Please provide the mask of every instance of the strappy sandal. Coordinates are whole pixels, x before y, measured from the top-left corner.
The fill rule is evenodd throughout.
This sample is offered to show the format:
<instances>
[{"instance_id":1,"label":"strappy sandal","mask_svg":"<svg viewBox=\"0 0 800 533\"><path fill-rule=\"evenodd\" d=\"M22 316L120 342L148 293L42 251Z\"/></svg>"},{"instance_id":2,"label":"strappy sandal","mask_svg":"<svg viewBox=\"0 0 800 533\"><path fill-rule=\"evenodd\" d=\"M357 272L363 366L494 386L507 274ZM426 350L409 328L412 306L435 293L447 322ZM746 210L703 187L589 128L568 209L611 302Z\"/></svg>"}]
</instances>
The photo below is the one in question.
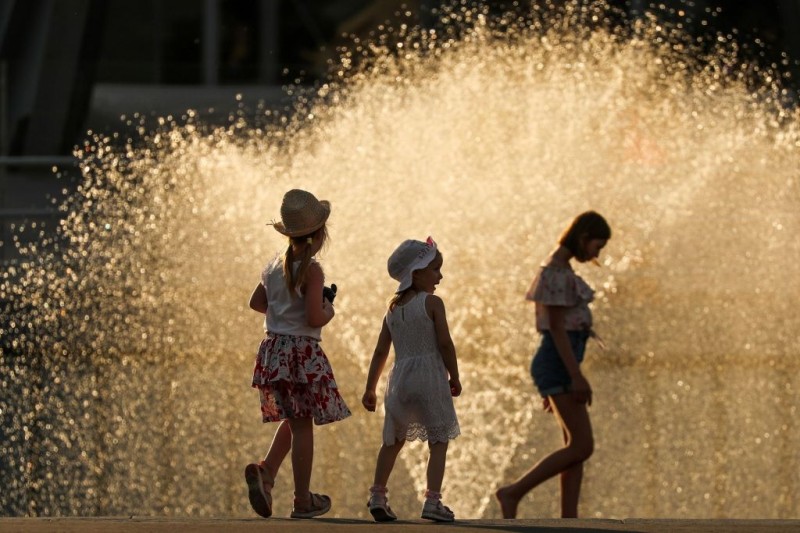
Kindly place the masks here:
<instances>
[{"instance_id":1,"label":"strappy sandal","mask_svg":"<svg viewBox=\"0 0 800 533\"><path fill-rule=\"evenodd\" d=\"M329 496L314 493L310 493L310 501L308 507L300 510L297 506L297 499L295 499L295 506L292 511L290 517L292 518L307 519L322 515L328 512L331 507L331 500Z\"/></svg>"},{"instance_id":2,"label":"strappy sandal","mask_svg":"<svg viewBox=\"0 0 800 533\"><path fill-rule=\"evenodd\" d=\"M367 505L370 512L376 522L385 522L397 520L397 517L388 504L387 498L371 498L370 499Z\"/></svg>"},{"instance_id":3,"label":"strappy sandal","mask_svg":"<svg viewBox=\"0 0 800 533\"><path fill-rule=\"evenodd\" d=\"M368 509L376 522L385 522L397 520L397 517L388 504L387 491L386 487L374 486L370 488L370 497L367 504Z\"/></svg>"},{"instance_id":4,"label":"strappy sandal","mask_svg":"<svg viewBox=\"0 0 800 533\"><path fill-rule=\"evenodd\" d=\"M256 513L265 518L269 518L272 514L272 500L271 491L274 484L274 480L266 468L262 465L253 463L246 466L244 474L248 489L248 495L251 506Z\"/></svg>"},{"instance_id":5,"label":"strappy sandal","mask_svg":"<svg viewBox=\"0 0 800 533\"><path fill-rule=\"evenodd\" d=\"M436 500L426 499L421 515L421 518L432 520L438 522L454 522L454 513L447 507L442 504L440 500Z\"/></svg>"}]
</instances>

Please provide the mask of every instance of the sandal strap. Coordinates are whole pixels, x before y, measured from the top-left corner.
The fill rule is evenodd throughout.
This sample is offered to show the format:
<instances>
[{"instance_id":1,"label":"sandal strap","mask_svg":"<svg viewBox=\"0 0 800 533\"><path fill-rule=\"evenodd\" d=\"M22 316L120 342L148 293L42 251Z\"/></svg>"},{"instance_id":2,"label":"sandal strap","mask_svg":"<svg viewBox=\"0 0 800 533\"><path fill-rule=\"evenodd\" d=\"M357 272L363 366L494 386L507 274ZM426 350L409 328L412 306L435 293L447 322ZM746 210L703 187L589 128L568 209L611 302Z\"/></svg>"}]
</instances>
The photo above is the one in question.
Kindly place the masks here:
<instances>
[{"instance_id":1,"label":"sandal strap","mask_svg":"<svg viewBox=\"0 0 800 533\"><path fill-rule=\"evenodd\" d=\"M425 494L425 498L429 500L436 501L440 501L442 497L442 493L441 492L437 492L426 489Z\"/></svg>"},{"instance_id":2,"label":"sandal strap","mask_svg":"<svg viewBox=\"0 0 800 533\"><path fill-rule=\"evenodd\" d=\"M330 497L326 495L310 492L308 500L301 500L295 497L295 508L304 511L311 511L325 508L330 502ZM307 507L302 505L308 501ZM302 504L298 505L298 503Z\"/></svg>"},{"instance_id":3,"label":"sandal strap","mask_svg":"<svg viewBox=\"0 0 800 533\"><path fill-rule=\"evenodd\" d=\"M263 461L258 464L263 482L267 486L271 489L275 486L275 480L267 467L265 462Z\"/></svg>"},{"instance_id":4,"label":"sandal strap","mask_svg":"<svg viewBox=\"0 0 800 533\"><path fill-rule=\"evenodd\" d=\"M388 488L384 486L376 485L374 485L369 488L369 492L373 494L384 494L388 493Z\"/></svg>"},{"instance_id":5,"label":"sandal strap","mask_svg":"<svg viewBox=\"0 0 800 533\"><path fill-rule=\"evenodd\" d=\"M311 499L313 508L323 508L330 502L330 498L326 495L319 494L315 493L311 493Z\"/></svg>"}]
</instances>

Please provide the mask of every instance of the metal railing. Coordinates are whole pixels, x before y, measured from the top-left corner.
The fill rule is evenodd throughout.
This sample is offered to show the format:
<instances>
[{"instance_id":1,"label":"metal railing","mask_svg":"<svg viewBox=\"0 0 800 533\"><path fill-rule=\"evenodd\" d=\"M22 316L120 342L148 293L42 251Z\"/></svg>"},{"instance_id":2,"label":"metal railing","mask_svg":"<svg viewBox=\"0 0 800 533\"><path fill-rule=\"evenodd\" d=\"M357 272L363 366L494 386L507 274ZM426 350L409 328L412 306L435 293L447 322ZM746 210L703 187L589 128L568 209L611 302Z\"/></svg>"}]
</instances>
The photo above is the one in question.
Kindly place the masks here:
<instances>
[{"instance_id":1,"label":"metal railing","mask_svg":"<svg viewBox=\"0 0 800 533\"><path fill-rule=\"evenodd\" d=\"M0 155L0 167L43 167L54 166L58 167L73 166L78 162L77 158L70 156L57 156L53 155L37 156L6 156Z\"/></svg>"},{"instance_id":2,"label":"metal railing","mask_svg":"<svg viewBox=\"0 0 800 533\"><path fill-rule=\"evenodd\" d=\"M8 64L6 60L0 60L0 218L9 217L24 217L31 216L36 217L51 216L56 212L53 208L39 207L22 208L7 206L8 189L14 179L25 179L26 173L14 174L8 172L8 168L36 168L59 167L74 167L77 163L77 159L71 156L55 155L9 156L9 108L8 103L9 87Z\"/></svg>"},{"instance_id":3,"label":"metal railing","mask_svg":"<svg viewBox=\"0 0 800 533\"><path fill-rule=\"evenodd\" d=\"M70 156L0 156L0 218L39 217L54 216L57 212L56 208L49 207L18 207L6 205L8 190L14 179L26 179L26 173L12 174L7 171L9 167L24 168L71 167L76 166L78 162L77 158Z\"/></svg>"},{"instance_id":4,"label":"metal railing","mask_svg":"<svg viewBox=\"0 0 800 533\"><path fill-rule=\"evenodd\" d=\"M77 158L70 156L61 156L47 155L45 156L0 156L0 166L7 167L36 167L59 166L71 166L76 164Z\"/></svg>"},{"instance_id":5,"label":"metal railing","mask_svg":"<svg viewBox=\"0 0 800 533\"><path fill-rule=\"evenodd\" d=\"M46 169L50 167L69 168L77 166L78 159L71 156L12 156L0 155L0 244L0 267L6 267L17 264L18 260L12 246L10 237L12 233L9 224L16 220L55 220L63 216L57 207L44 201L39 205L30 205L21 207L9 204L10 193L16 182L30 178L32 173L41 173L37 169ZM8 172L9 168L21 170L18 172Z\"/></svg>"},{"instance_id":6,"label":"metal railing","mask_svg":"<svg viewBox=\"0 0 800 533\"><path fill-rule=\"evenodd\" d=\"M14 156L0 155L0 243L0 266L4 267L15 264L17 260L13 251L10 247L10 239L11 231L7 225L15 220L52 220L58 218L61 214L56 206L47 203L43 200L41 205L33 205L23 206L9 205L8 199L16 181L30 178L31 174L41 172L29 169L46 169L50 167L69 168L77 166L78 159L71 156ZM8 172L9 168L21 170L18 172Z\"/></svg>"}]
</instances>

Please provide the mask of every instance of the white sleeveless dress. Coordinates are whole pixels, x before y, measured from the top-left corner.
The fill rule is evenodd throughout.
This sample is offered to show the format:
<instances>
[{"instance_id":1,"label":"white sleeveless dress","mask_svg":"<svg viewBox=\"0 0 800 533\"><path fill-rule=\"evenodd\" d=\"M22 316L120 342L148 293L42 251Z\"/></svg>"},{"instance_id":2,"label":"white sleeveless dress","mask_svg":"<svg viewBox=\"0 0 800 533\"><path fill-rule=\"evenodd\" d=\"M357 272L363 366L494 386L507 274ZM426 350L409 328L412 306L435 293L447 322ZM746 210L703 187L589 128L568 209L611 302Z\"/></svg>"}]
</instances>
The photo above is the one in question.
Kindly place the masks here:
<instances>
[{"instance_id":1,"label":"white sleeveless dress","mask_svg":"<svg viewBox=\"0 0 800 533\"><path fill-rule=\"evenodd\" d=\"M383 443L390 446L399 440L419 440L431 442L446 442L461 434L448 381L448 374L437 345L433 321L426 313L425 304L428 293L421 292L408 302L387 313L386 319L392 338L395 354L395 362L389 375L384 403L385 415L383 434Z\"/></svg>"}]
</instances>

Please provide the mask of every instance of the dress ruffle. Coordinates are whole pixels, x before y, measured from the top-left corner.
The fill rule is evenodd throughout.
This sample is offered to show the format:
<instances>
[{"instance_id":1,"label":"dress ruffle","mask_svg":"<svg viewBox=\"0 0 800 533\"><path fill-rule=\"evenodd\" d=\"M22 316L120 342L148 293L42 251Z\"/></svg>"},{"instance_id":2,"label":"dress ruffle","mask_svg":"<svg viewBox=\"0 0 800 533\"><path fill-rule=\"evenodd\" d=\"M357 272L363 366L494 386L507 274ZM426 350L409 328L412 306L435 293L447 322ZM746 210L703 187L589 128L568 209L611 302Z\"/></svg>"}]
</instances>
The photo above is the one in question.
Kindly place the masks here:
<instances>
[{"instance_id":1,"label":"dress ruffle","mask_svg":"<svg viewBox=\"0 0 800 533\"><path fill-rule=\"evenodd\" d=\"M260 394L262 419L265 423L292 418L313 418L316 424L320 425L344 419L352 414L340 394L328 359L317 340L310 337L272 334L268 334L261 343L256 358L252 386L258 389Z\"/></svg>"},{"instance_id":2,"label":"dress ruffle","mask_svg":"<svg viewBox=\"0 0 800 533\"><path fill-rule=\"evenodd\" d=\"M394 427L386 423L383 434L383 440L387 445L391 445L401 440L408 441L418 440L431 443L443 442L447 442L454 439L460 435L460 428L457 422L453 422L442 426L433 427L418 423L412 423L402 427Z\"/></svg>"},{"instance_id":3,"label":"dress ruffle","mask_svg":"<svg viewBox=\"0 0 800 533\"><path fill-rule=\"evenodd\" d=\"M383 438L384 444L391 445L400 440L421 440L431 442L446 442L460 435L460 429L451 394L446 371L439 355L437 360L423 354L423 356L406 358L396 361L388 379L384 405L385 411Z\"/></svg>"}]
</instances>

